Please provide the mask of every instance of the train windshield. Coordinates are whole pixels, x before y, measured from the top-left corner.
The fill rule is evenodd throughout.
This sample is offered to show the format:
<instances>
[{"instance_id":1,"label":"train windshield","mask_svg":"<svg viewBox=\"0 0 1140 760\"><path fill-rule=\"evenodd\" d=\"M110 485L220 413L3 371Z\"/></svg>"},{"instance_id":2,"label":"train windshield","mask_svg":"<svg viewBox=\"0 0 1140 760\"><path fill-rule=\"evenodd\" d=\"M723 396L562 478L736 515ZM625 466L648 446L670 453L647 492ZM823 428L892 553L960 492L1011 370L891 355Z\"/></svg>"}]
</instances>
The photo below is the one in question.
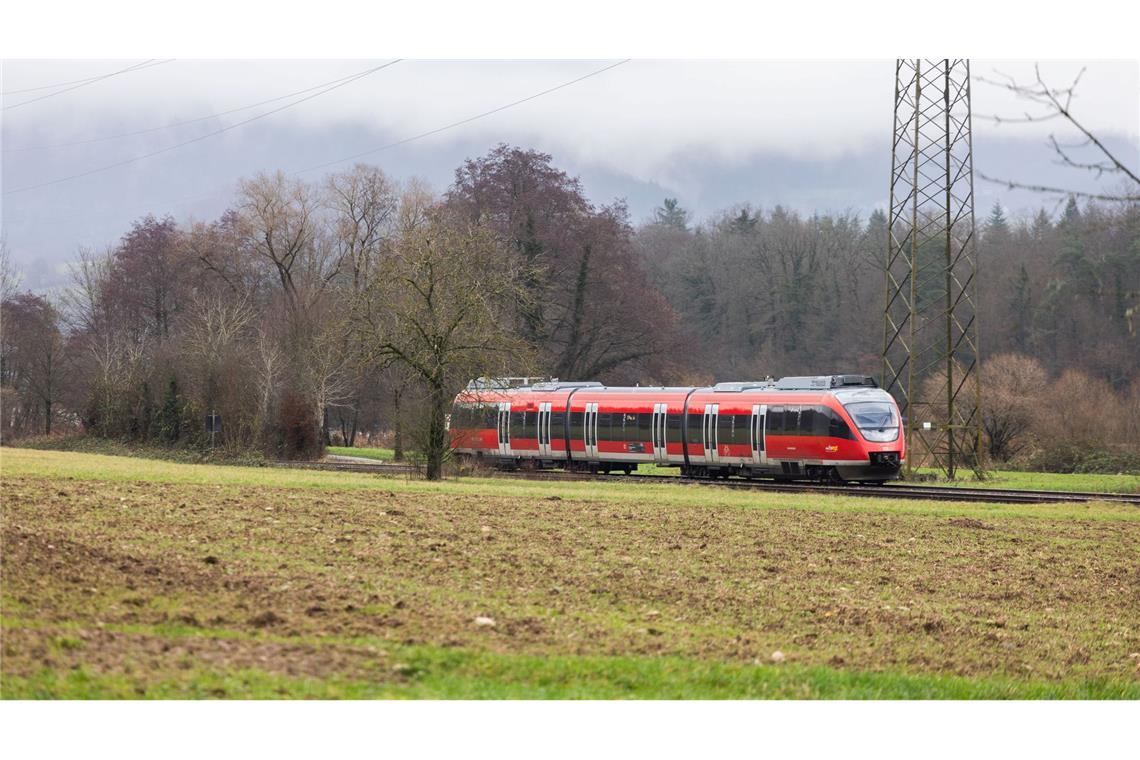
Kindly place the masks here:
<instances>
[{"instance_id":1,"label":"train windshield","mask_svg":"<svg viewBox=\"0 0 1140 760\"><path fill-rule=\"evenodd\" d=\"M845 405L846 409L866 440L874 442L889 442L897 439L899 431L899 421L894 405L888 402L858 402Z\"/></svg>"}]
</instances>

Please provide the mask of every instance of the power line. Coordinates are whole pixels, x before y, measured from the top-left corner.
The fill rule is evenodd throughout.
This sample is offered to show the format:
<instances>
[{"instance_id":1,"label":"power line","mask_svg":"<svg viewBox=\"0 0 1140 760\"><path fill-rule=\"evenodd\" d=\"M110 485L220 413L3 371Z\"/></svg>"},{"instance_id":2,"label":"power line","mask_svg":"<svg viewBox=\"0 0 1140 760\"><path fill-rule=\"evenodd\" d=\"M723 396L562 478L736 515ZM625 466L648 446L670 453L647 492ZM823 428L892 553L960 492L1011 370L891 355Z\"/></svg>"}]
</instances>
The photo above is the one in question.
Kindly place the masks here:
<instances>
[{"instance_id":1,"label":"power line","mask_svg":"<svg viewBox=\"0 0 1140 760\"><path fill-rule=\"evenodd\" d=\"M108 74L63 82L16 90L12 90L0 91L0 96L5 96L58 88L70 85L88 83L93 82L115 74ZM149 61L153 61L155 59L146 59L148 60L135 65L135 67L141 67ZM136 69L133 67L119 73Z\"/></svg>"},{"instance_id":2,"label":"power line","mask_svg":"<svg viewBox=\"0 0 1140 760\"><path fill-rule=\"evenodd\" d=\"M220 134L269 116L330 92L400 62L400 58L387 63L364 71L347 78L326 83L324 89L302 98L236 123L188 140L154 151L87 171L40 183L7 190L2 195L9 195L41 188L88 176L149 158Z\"/></svg>"},{"instance_id":3,"label":"power line","mask_svg":"<svg viewBox=\"0 0 1140 760\"><path fill-rule=\"evenodd\" d=\"M0 110L7 111L63 94L121 74L138 71L171 62L176 59L166 59L162 60L148 59L143 62L112 73L81 81L73 86L11 105L5 106Z\"/></svg>"},{"instance_id":4,"label":"power line","mask_svg":"<svg viewBox=\"0 0 1140 760\"><path fill-rule=\"evenodd\" d=\"M543 91L484 112L407 138L342 158L294 171L293 174L299 174L327 167L406 144L474 121L486 117L572 85L603 73L629 62L632 59L624 59L620 61Z\"/></svg>"},{"instance_id":5,"label":"power line","mask_svg":"<svg viewBox=\"0 0 1140 760\"><path fill-rule=\"evenodd\" d=\"M61 148L102 142L161 131L217 118L298 96L337 83L359 76L359 74L353 74L342 78L265 100L216 113L159 126L127 132L87 139L48 145L32 146L20 148L7 148L0 151L4 153L20 153Z\"/></svg>"}]
</instances>

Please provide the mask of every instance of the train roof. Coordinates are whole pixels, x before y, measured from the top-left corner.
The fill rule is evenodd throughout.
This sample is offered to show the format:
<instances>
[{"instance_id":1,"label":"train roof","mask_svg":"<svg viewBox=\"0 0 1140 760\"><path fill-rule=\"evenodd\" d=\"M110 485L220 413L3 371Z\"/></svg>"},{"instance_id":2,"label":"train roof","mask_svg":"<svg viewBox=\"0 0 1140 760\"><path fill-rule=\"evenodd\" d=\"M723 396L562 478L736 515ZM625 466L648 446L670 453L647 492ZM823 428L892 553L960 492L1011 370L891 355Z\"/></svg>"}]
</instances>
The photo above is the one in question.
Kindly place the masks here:
<instances>
[{"instance_id":1,"label":"train roof","mask_svg":"<svg viewBox=\"0 0 1140 760\"><path fill-rule=\"evenodd\" d=\"M568 390L586 390L590 392L615 393L631 393L666 392L683 393L691 391L719 393L739 393L749 391L777 392L782 391L796 392L811 391L822 392L852 389L875 389L879 387L874 378L868 375L850 374L812 376L793 376L776 379L770 377L763 380L723 382L707 387L677 386L607 386L595 381L562 381L556 378L480 378L468 384L466 391L533 392L546 392Z\"/></svg>"}]
</instances>

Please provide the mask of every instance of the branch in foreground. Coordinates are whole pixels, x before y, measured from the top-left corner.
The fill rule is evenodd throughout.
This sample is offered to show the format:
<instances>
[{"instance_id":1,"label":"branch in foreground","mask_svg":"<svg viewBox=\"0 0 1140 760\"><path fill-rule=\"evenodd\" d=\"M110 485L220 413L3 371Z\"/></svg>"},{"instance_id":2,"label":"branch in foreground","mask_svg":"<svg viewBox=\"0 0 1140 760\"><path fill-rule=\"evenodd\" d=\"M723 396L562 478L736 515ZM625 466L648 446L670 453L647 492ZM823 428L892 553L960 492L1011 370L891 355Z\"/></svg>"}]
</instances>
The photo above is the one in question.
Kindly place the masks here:
<instances>
[{"instance_id":1,"label":"branch in foreground","mask_svg":"<svg viewBox=\"0 0 1140 760\"><path fill-rule=\"evenodd\" d=\"M1009 180L991 177L979 171L978 176L988 182L1004 185L1010 189L1022 189L1037 192L1061 194L1100 200L1132 202L1140 201L1140 194L1113 195L1080 191L1055 187L1022 183Z\"/></svg>"}]
</instances>

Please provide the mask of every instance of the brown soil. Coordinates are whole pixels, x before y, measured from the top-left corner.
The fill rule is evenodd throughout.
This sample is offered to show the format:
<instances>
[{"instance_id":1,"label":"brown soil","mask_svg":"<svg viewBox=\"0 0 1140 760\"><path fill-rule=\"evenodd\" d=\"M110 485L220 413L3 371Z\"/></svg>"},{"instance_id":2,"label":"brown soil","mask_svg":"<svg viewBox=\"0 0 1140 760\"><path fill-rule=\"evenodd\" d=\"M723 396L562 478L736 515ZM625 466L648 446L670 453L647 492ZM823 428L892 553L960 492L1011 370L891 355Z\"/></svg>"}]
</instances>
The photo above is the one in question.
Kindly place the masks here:
<instances>
[{"instance_id":1,"label":"brown soil","mask_svg":"<svg viewBox=\"0 0 1140 760\"><path fill-rule=\"evenodd\" d=\"M83 666L105 671L159 673L194 666L221 670L246 667L304 676L400 674L385 648L415 643L529 653L679 655L700 658L766 661L778 649L788 661L842 667L975 674L1136 678L1140 640L1140 523L1123 521L958 518L723 507L627 506L582 501L358 492L6 479L3 484L3 673L25 675L41 669Z\"/></svg>"}]
</instances>

